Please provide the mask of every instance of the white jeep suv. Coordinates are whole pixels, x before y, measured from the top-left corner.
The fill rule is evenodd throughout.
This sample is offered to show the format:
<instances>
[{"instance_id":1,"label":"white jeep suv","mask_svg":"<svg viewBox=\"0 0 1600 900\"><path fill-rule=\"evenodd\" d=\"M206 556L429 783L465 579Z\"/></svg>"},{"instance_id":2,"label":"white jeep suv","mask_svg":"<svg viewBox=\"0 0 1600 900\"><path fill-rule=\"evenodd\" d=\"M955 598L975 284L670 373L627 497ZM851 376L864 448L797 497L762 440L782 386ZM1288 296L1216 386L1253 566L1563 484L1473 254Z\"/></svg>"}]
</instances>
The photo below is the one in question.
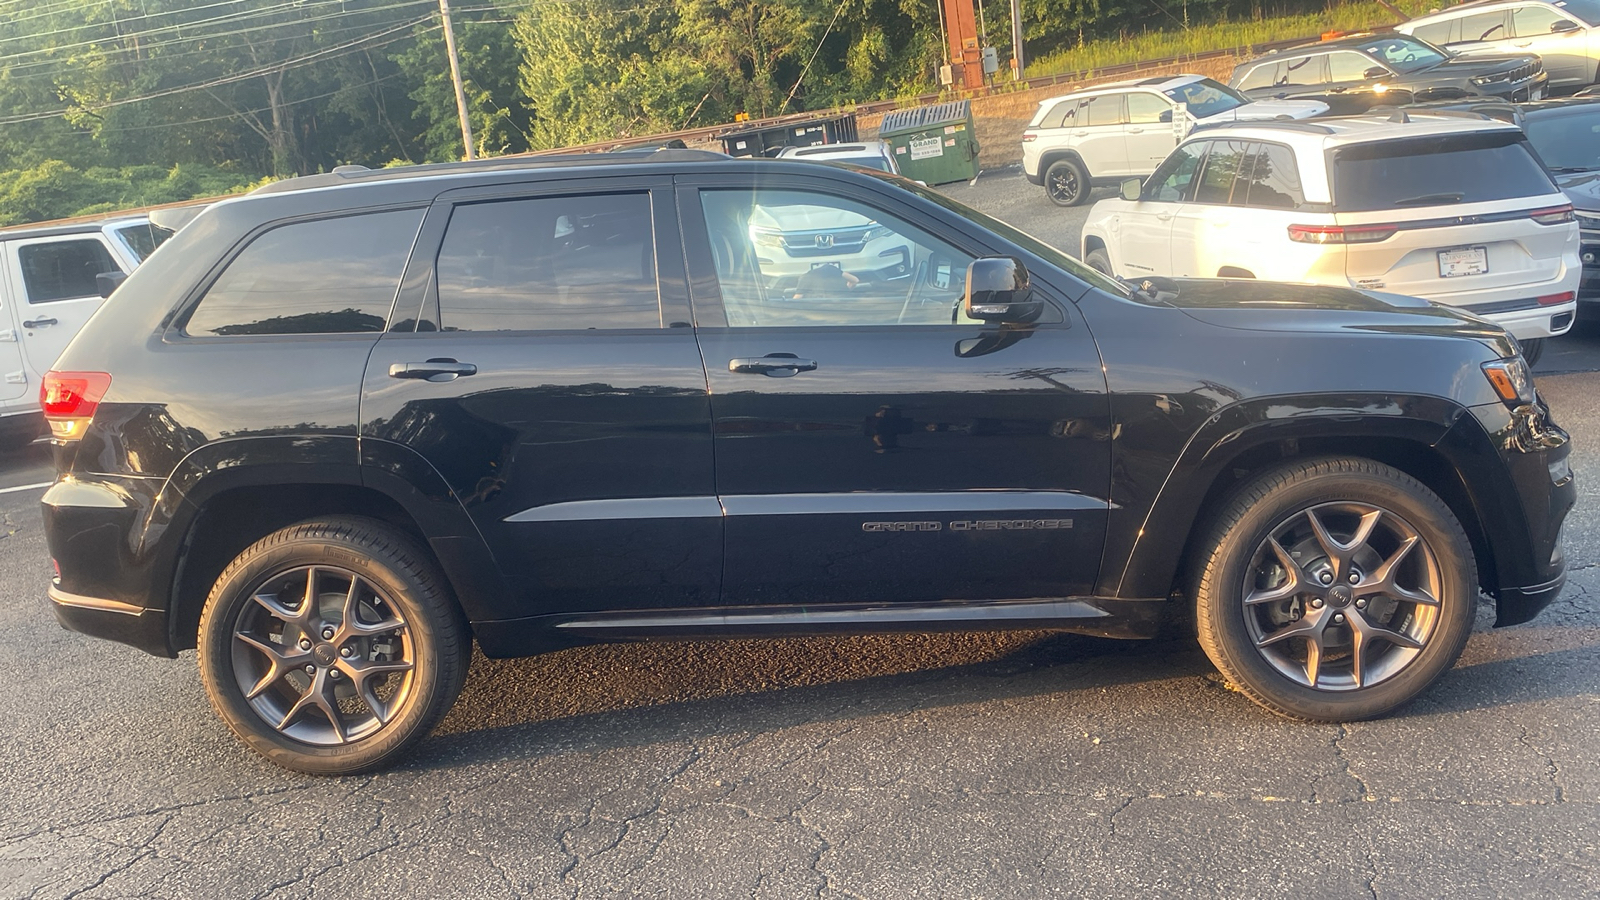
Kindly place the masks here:
<instances>
[{"instance_id":1,"label":"white jeep suv","mask_svg":"<svg viewBox=\"0 0 1600 900\"><path fill-rule=\"evenodd\" d=\"M1479 0L1418 17L1396 26L1395 30L1460 53L1535 53L1542 59L1550 90L1576 90L1600 81L1600 0Z\"/></svg>"},{"instance_id":2,"label":"white jeep suv","mask_svg":"<svg viewBox=\"0 0 1600 900\"><path fill-rule=\"evenodd\" d=\"M1578 227L1570 200L1556 187L1516 126L1480 117L1400 111L1390 117L1364 116L1305 122L1242 123L1191 136L1142 184L1126 180L1123 197L1096 203L1082 231L1085 261L1106 273L1134 279L1147 275L1251 278L1336 285L1419 297L1473 312L1506 328L1535 356L1541 339L1566 332L1573 322L1581 270Z\"/></svg>"},{"instance_id":3,"label":"white jeep suv","mask_svg":"<svg viewBox=\"0 0 1600 900\"><path fill-rule=\"evenodd\" d=\"M1329 105L1315 100L1253 101L1227 86L1199 75L1177 75L1114 83L1042 101L1022 139L1024 173L1030 182L1044 186L1051 200L1061 206L1075 206L1086 200L1093 185L1117 183L1122 177L1149 175L1191 129L1239 119L1304 119L1327 112Z\"/></svg>"}]
</instances>

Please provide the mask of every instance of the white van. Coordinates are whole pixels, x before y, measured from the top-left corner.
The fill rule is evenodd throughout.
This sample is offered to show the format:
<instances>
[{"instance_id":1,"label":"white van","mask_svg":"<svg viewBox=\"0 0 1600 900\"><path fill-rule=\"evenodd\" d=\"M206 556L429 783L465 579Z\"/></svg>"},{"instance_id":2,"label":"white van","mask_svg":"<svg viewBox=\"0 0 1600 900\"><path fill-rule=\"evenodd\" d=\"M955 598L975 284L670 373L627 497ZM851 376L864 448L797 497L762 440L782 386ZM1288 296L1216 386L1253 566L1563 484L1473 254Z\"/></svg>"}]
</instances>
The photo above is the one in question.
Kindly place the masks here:
<instances>
[{"instance_id":1,"label":"white van","mask_svg":"<svg viewBox=\"0 0 1600 900\"><path fill-rule=\"evenodd\" d=\"M12 449L29 443L45 431L38 397L41 380L59 355L104 301L104 296L172 233L151 224L145 215L62 224L46 224L0 229L0 360L0 449Z\"/></svg>"}]
</instances>

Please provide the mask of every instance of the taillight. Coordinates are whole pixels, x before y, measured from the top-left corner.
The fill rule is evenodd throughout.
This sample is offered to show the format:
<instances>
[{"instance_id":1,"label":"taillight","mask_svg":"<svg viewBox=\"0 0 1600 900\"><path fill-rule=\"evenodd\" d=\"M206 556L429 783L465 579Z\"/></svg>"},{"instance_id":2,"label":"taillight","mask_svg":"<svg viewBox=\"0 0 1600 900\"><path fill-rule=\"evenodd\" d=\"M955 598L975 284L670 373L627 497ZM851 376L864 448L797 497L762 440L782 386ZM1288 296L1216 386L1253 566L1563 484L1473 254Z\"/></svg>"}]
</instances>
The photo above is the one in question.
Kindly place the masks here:
<instances>
[{"instance_id":1,"label":"taillight","mask_svg":"<svg viewBox=\"0 0 1600 900\"><path fill-rule=\"evenodd\" d=\"M111 375L98 372L65 372L51 371L46 374L41 387L40 401L44 414L51 427L52 437L58 440L75 440L81 438L93 418L99 402L105 395L111 385Z\"/></svg>"},{"instance_id":2,"label":"taillight","mask_svg":"<svg viewBox=\"0 0 1600 900\"><path fill-rule=\"evenodd\" d=\"M1570 291L1548 295L1540 296L1536 299L1539 305L1557 305L1572 302L1575 297L1575 292Z\"/></svg>"},{"instance_id":3,"label":"taillight","mask_svg":"<svg viewBox=\"0 0 1600 900\"><path fill-rule=\"evenodd\" d=\"M1568 204L1560 206L1542 209L1532 211L1529 215L1536 223L1544 225L1554 225L1572 222L1575 218L1572 205Z\"/></svg>"},{"instance_id":4,"label":"taillight","mask_svg":"<svg viewBox=\"0 0 1600 900\"><path fill-rule=\"evenodd\" d=\"M1343 244L1376 242L1386 240L1399 230L1399 226L1392 224L1376 224L1372 225L1330 226L1294 225L1288 226L1288 235L1291 241L1315 244Z\"/></svg>"},{"instance_id":5,"label":"taillight","mask_svg":"<svg viewBox=\"0 0 1600 900\"><path fill-rule=\"evenodd\" d=\"M1036 133L1026 132L1022 135L1022 142L1025 143L1036 141L1037 137Z\"/></svg>"}]
</instances>

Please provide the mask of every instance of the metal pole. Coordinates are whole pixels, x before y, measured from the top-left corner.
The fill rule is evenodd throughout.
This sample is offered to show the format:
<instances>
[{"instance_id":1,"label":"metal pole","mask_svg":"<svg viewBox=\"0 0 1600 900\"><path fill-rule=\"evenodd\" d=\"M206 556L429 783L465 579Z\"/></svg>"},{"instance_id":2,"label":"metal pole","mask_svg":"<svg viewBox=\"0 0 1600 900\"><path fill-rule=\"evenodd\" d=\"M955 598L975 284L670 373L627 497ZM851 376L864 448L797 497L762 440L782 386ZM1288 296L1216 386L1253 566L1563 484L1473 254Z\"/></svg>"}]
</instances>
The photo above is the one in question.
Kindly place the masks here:
<instances>
[{"instance_id":1,"label":"metal pole","mask_svg":"<svg viewBox=\"0 0 1600 900\"><path fill-rule=\"evenodd\" d=\"M1024 78L1024 55L1021 17L1020 0L1011 0L1013 55L1015 66L1015 78L1019 81Z\"/></svg>"},{"instance_id":2,"label":"metal pole","mask_svg":"<svg viewBox=\"0 0 1600 900\"><path fill-rule=\"evenodd\" d=\"M449 0L439 0L443 27L465 150L464 160L475 160L474 144L455 40L449 6Z\"/></svg>"}]
</instances>

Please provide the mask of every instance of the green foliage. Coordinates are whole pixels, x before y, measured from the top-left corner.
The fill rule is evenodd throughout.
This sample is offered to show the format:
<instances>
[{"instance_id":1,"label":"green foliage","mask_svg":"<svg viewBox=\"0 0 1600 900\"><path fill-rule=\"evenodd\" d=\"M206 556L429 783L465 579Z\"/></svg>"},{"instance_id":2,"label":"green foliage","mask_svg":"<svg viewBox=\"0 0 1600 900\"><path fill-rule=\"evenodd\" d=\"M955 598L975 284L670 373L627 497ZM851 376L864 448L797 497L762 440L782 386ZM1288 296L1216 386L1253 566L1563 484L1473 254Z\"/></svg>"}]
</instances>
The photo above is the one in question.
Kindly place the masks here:
<instances>
[{"instance_id":1,"label":"green foliage","mask_svg":"<svg viewBox=\"0 0 1600 900\"><path fill-rule=\"evenodd\" d=\"M254 186L247 177L211 167L189 164L163 169L159 166L93 167L83 171L61 160L48 160L32 168L0 172L0 226L147 206L239 192Z\"/></svg>"}]
</instances>

